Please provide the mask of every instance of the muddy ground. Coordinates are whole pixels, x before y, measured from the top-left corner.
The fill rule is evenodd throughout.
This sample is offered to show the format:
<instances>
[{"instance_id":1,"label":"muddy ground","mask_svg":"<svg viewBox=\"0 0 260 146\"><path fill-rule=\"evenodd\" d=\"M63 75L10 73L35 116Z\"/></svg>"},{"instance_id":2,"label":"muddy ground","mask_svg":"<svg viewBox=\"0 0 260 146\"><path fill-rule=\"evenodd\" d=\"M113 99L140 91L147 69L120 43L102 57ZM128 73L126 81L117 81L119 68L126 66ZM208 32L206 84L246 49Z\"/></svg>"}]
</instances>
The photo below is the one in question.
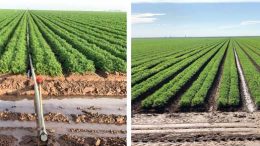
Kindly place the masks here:
<instances>
[{"instance_id":1,"label":"muddy ground","mask_svg":"<svg viewBox=\"0 0 260 146\"><path fill-rule=\"evenodd\" d=\"M21 145L22 146L47 145L54 146L85 146L90 145L99 146L108 145L106 146L115 145L122 146L126 145L126 98L115 98L109 97L95 98L91 97L71 98L68 97L64 98L53 99L43 97L43 106L45 122L48 134L48 141L44 143L40 142L37 136L36 114L34 112L33 103L33 99L22 99L22 97L16 100L12 99L15 97L7 98L0 98L0 145L11 146Z\"/></svg>"},{"instance_id":2,"label":"muddy ground","mask_svg":"<svg viewBox=\"0 0 260 146\"><path fill-rule=\"evenodd\" d=\"M137 146L160 145L166 146L170 145L179 146L221 146L227 146L231 145L238 146L258 146L260 143L260 112L249 113L247 112L200 112L202 113L194 112L189 113L182 113L160 114L137 114L133 115L132 120L132 141L133 145Z\"/></svg>"},{"instance_id":3,"label":"muddy ground","mask_svg":"<svg viewBox=\"0 0 260 146\"><path fill-rule=\"evenodd\" d=\"M72 75L59 77L55 77L41 76L44 80L42 86L42 94L50 96L73 96L77 95L84 96L126 96L126 74L118 73L113 74L99 73L90 73L83 75L75 75L77 74ZM2 74L0 77L0 96L10 95L14 96L29 95L34 95L33 86L33 81L25 75L16 75Z\"/></svg>"}]
</instances>

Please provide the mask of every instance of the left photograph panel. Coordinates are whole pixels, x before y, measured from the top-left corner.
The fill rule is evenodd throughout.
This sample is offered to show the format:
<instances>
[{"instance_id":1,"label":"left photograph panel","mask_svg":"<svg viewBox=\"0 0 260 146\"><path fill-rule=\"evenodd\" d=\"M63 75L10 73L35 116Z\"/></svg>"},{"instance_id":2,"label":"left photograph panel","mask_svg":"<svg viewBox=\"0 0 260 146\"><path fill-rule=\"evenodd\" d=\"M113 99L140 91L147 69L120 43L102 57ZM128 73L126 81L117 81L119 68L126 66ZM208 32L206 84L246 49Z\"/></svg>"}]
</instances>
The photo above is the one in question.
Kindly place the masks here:
<instances>
[{"instance_id":1,"label":"left photograph panel","mask_svg":"<svg viewBox=\"0 0 260 146\"><path fill-rule=\"evenodd\" d=\"M93 145L97 146L106 145L110 145L121 146L126 145L127 97L127 82L126 75L127 65L126 61L127 43L127 1L117 0L78 0L74 1L70 0L57 1L47 0L1 0L0 9L0 145L5 145L9 146L18 145L24 146L45 145L69 146L74 145Z\"/></svg>"}]
</instances>

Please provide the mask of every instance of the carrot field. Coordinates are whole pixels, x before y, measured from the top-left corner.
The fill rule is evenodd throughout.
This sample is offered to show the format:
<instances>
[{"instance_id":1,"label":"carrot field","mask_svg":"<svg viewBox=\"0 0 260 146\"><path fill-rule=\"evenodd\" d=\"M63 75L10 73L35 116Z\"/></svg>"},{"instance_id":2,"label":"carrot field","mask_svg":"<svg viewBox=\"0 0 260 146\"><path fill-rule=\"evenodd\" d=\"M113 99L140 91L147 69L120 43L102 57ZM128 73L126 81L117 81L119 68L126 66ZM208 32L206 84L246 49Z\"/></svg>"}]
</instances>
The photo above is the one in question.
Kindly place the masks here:
<instances>
[{"instance_id":1,"label":"carrot field","mask_svg":"<svg viewBox=\"0 0 260 146\"><path fill-rule=\"evenodd\" d=\"M34 66L37 74L55 76L66 74L77 73L82 74L88 72L93 72L97 71L113 73L114 72L126 72L126 13L120 12L99 12L53 11L44 11L4 10L0 10L0 74L10 73L13 74L25 74L28 63L28 55L31 54Z\"/></svg>"},{"instance_id":2,"label":"carrot field","mask_svg":"<svg viewBox=\"0 0 260 146\"><path fill-rule=\"evenodd\" d=\"M137 38L132 40L132 100L133 110L137 112L150 111L160 112L191 111L203 111L222 110L227 111L250 110L249 104L253 105L253 110L257 110L260 106L260 48L259 37L242 37L208 38ZM248 90L249 98L247 100L247 92ZM252 103L248 102L252 99Z\"/></svg>"}]
</instances>

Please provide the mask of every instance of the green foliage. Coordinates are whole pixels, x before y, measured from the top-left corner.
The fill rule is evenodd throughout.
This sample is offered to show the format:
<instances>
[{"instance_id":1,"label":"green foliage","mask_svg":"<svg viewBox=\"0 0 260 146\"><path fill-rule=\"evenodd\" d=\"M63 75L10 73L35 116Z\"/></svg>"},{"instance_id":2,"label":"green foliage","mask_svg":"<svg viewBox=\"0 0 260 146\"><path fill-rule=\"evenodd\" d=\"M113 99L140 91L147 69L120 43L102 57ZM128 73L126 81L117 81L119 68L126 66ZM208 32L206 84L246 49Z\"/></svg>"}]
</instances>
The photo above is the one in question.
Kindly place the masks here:
<instances>
[{"instance_id":1,"label":"green foliage","mask_svg":"<svg viewBox=\"0 0 260 146\"><path fill-rule=\"evenodd\" d=\"M44 75L57 76L64 74L78 73L83 74L87 72L93 72L97 69L104 72L126 72L126 13L108 12L71 12L51 11L23 11L1 10L0 15L0 73L9 73L20 74L26 73L26 68L28 64L28 52L31 53L36 73ZM29 46L27 46L27 35L29 36ZM27 34L27 25L29 30Z\"/></svg>"},{"instance_id":2,"label":"green foliage","mask_svg":"<svg viewBox=\"0 0 260 146\"><path fill-rule=\"evenodd\" d=\"M152 95L147 97L146 99L142 101L142 106L147 108L152 107L161 107L165 106L167 102L171 99L171 97L175 96L178 91L182 89L181 88L185 86L185 85L203 66L206 62L210 60L210 58L214 56L214 55L218 50L221 45L218 45L220 46L213 48L215 49L207 48L210 50L205 49L204 51L197 54L187 60L184 60L183 63L185 63L190 62L191 64L189 66L167 83L164 85ZM160 75L163 76L163 74ZM151 100L152 102L149 101Z\"/></svg>"},{"instance_id":3,"label":"green foliage","mask_svg":"<svg viewBox=\"0 0 260 146\"><path fill-rule=\"evenodd\" d=\"M242 43L236 41L235 46L243 71L244 75L246 79L248 87L249 87L249 91L256 104L259 109L260 105L260 94L259 90L260 84L260 74L256 67L249 58L246 54L241 47L241 45L237 45ZM254 45L259 46L260 46L259 42L255 41L252 41L255 39L251 38L253 39L250 39ZM244 39L246 40L248 41L248 39ZM242 39L243 41L243 38L241 38Z\"/></svg>"},{"instance_id":4,"label":"green foliage","mask_svg":"<svg viewBox=\"0 0 260 146\"><path fill-rule=\"evenodd\" d=\"M181 98L179 104L181 108L185 108L193 106L194 107L202 107L205 102L206 97L208 92L212 85L218 70L225 51L227 46L227 42L210 61L200 74L198 78L193 82L191 87L187 90Z\"/></svg>"},{"instance_id":5,"label":"green foliage","mask_svg":"<svg viewBox=\"0 0 260 146\"><path fill-rule=\"evenodd\" d=\"M77 50L83 54L89 59L93 60L95 64L95 67L101 70L111 72L119 71L122 72L126 72L126 62L112 55L106 51L103 50L96 47L96 45L90 44L88 42L74 34L67 31L67 30L60 28L53 24L49 24L51 23L49 21L45 19L44 21L40 20L37 16L33 16L33 18L46 27L57 34L68 42L73 45L73 47L77 48Z\"/></svg>"},{"instance_id":6,"label":"green foliage","mask_svg":"<svg viewBox=\"0 0 260 146\"><path fill-rule=\"evenodd\" d=\"M217 100L218 109L219 108L225 108L232 107L236 107L239 105L240 101L239 89L238 82L238 73L236 65L235 55L233 49L233 41L231 41L231 46L230 44L227 52L226 59L224 65L222 77L220 83L219 96Z\"/></svg>"},{"instance_id":7,"label":"green foliage","mask_svg":"<svg viewBox=\"0 0 260 146\"><path fill-rule=\"evenodd\" d=\"M19 17L18 17L11 22L9 26L10 28L15 29L14 33L13 37L8 41L10 42L6 42L7 45L4 50L3 53L0 58L0 72L3 73L12 73L16 74L20 73L24 73L26 69L26 42L25 38L26 32L26 18L24 14ZM13 31L7 31L10 33ZM16 25L17 27L15 30Z\"/></svg>"},{"instance_id":8,"label":"green foliage","mask_svg":"<svg viewBox=\"0 0 260 146\"><path fill-rule=\"evenodd\" d=\"M132 101L138 101L135 99L142 99L141 104L142 108L151 109L163 108L169 104L174 99L180 99L178 105L183 109L192 107L194 108L204 106L207 102L208 96L213 86L214 80L217 76L217 75L226 50L226 58L224 61L223 73L220 82L220 86L217 92L218 97L216 103L218 108L226 108L239 106L241 102L240 96L241 92L239 88L239 79L233 48L236 49L246 80L250 93L258 107L260 106L260 94L259 90L260 82L259 66L260 58L260 48L259 37L241 37L237 38L157 38L133 39L132 50ZM227 44L221 47L219 45L230 40L227 50ZM183 92L184 92L180 98L179 95ZM219 52L213 52L218 50L220 47ZM194 78L196 73L198 77Z\"/></svg>"}]
</instances>

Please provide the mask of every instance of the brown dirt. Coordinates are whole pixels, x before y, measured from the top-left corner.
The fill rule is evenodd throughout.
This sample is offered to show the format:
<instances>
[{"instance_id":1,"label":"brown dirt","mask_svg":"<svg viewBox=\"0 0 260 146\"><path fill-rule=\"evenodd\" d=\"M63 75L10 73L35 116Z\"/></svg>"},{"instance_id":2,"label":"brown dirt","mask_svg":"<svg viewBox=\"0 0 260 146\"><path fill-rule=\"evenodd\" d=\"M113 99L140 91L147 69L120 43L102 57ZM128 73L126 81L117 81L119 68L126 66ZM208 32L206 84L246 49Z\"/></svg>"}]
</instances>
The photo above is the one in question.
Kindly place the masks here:
<instances>
[{"instance_id":1,"label":"brown dirt","mask_svg":"<svg viewBox=\"0 0 260 146\"><path fill-rule=\"evenodd\" d=\"M256 146L260 144L260 112L249 113L245 112L215 112L195 113L189 112L191 113L183 113L161 114L135 114L132 118L132 145L139 146L158 145L191 146L211 146L215 145L220 146L220 145L227 146L231 145L242 146L246 143L249 143L245 146L251 145Z\"/></svg>"},{"instance_id":2,"label":"brown dirt","mask_svg":"<svg viewBox=\"0 0 260 146\"><path fill-rule=\"evenodd\" d=\"M260 141L250 141L246 140L244 141L214 141L198 142L187 142L183 143L179 142L174 143L170 142L164 142L148 143L144 143L140 142L136 143L132 143L132 146L258 146L260 145Z\"/></svg>"},{"instance_id":3,"label":"brown dirt","mask_svg":"<svg viewBox=\"0 0 260 146\"><path fill-rule=\"evenodd\" d=\"M125 146L126 144L126 139L124 138L100 138L86 137L82 137L70 135L65 135L61 136L59 140L59 143L64 146L83 146L87 145L100 146L109 146L113 145L120 146Z\"/></svg>"},{"instance_id":4,"label":"brown dirt","mask_svg":"<svg viewBox=\"0 0 260 146\"><path fill-rule=\"evenodd\" d=\"M260 112L246 113L248 112L205 112L201 113L191 112L189 113L181 113L161 114L135 114L132 118L132 124L163 124L174 123L197 123L206 122L211 123L228 122L226 123L235 122L253 122L257 124L258 125L260 125Z\"/></svg>"},{"instance_id":5,"label":"brown dirt","mask_svg":"<svg viewBox=\"0 0 260 146\"><path fill-rule=\"evenodd\" d=\"M91 96L126 96L126 74L117 73L113 74L99 73L100 74L91 73L83 75L75 75L77 74L67 76L57 77L42 76L44 80L42 87L42 94L45 96L74 96L78 95ZM25 75L16 75L2 74L0 77L0 96L9 95L15 96L24 95L34 95L33 86L33 81Z\"/></svg>"},{"instance_id":6,"label":"brown dirt","mask_svg":"<svg viewBox=\"0 0 260 146\"><path fill-rule=\"evenodd\" d=\"M58 146L90 146L88 145L95 146L108 146L112 145L121 146L125 146L126 144L126 140L125 138L109 137L84 137L66 134L65 135L59 136L49 135L48 137L48 141L45 143L40 142L38 138L34 136L26 136L22 137L22 139L19 143L19 145L24 146L35 146L39 145Z\"/></svg>"},{"instance_id":7,"label":"brown dirt","mask_svg":"<svg viewBox=\"0 0 260 146\"><path fill-rule=\"evenodd\" d=\"M84 114L77 115L73 114L69 117L63 114L59 113L48 113L44 115L45 121L58 122L71 123L70 119L71 119L76 123L91 123L108 124L112 124L121 125L126 124L126 121L127 119L125 115L118 115L110 114L110 115L95 113L84 111ZM36 119L36 114L32 113L21 113L6 111L2 112L0 112L0 120L4 120L5 121L10 120L15 121L13 120L26 121L35 121Z\"/></svg>"},{"instance_id":8,"label":"brown dirt","mask_svg":"<svg viewBox=\"0 0 260 146\"><path fill-rule=\"evenodd\" d=\"M13 146L17 140L17 139L12 136L2 135L0 135L0 145L3 146Z\"/></svg>"},{"instance_id":9,"label":"brown dirt","mask_svg":"<svg viewBox=\"0 0 260 146\"><path fill-rule=\"evenodd\" d=\"M122 124L126 124L126 116L118 115L111 114L111 115L102 114L89 112L85 111L84 112L83 110L84 114L76 115L72 115L73 119L76 123L92 123L109 124L116 124L120 125Z\"/></svg>"},{"instance_id":10,"label":"brown dirt","mask_svg":"<svg viewBox=\"0 0 260 146\"><path fill-rule=\"evenodd\" d=\"M176 142L183 142L181 143L189 142L193 142L220 141L242 141L249 140L253 141L256 140L260 140L260 135L248 134L246 135L242 133L238 134L226 133L216 133L212 132L210 133L198 133L200 134L194 133L189 133L177 135L171 134L149 134L149 136L146 134L140 134L137 136L132 137L132 141L137 142L138 142L141 138L143 142L159 142L157 141L164 142L171 142L175 143ZM160 137L160 139L157 138Z\"/></svg>"},{"instance_id":11,"label":"brown dirt","mask_svg":"<svg viewBox=\"0 0 260 146\"><path fill-rule=\"evenodd\" d=\"M124 130L96 130L82 129L76 128L72 128L68 130L71 132L77 132L77 133L81 132L96 133L105 133L118 134L118 133L122 134L126 134L126 131Z\"/></svg>"},{"instance_id":12,"label":"brown dirt","mask_svg":"<svg viewBox=\"0 0 260 146\"><path fill-rule=\"evenodd\" d=\"M0 112L0 120L10 120L15 121L13 120L26 121L35 121L36 119L36 114L32 113L33 114L29 113L18 113L14 112L4 111L5 112ZM69 118L66 116L60 113L49 113L44 115L45 121L60 122L69 122Z\"/></svg>"}]
</instances>

